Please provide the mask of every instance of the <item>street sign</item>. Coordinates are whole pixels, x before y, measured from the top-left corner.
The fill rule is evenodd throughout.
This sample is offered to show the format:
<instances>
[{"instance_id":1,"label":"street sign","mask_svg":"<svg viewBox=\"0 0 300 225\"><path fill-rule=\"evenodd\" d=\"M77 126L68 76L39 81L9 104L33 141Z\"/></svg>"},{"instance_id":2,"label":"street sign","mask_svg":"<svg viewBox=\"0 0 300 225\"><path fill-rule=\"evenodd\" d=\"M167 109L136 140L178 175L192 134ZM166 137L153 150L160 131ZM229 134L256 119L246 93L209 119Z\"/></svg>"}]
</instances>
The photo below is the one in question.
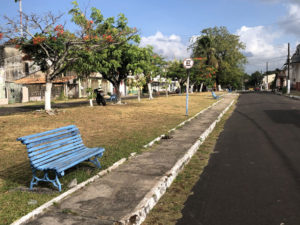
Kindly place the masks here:
<instances>
[{"instance_id":1,"label":"street sign","mask_svg":"<svg viewBox=\"0 0 300 225\"><path fill-rule=\"evenodd\" d=\"M190 58L186 58L188 59L184 59L183 64L184 68L189 69L193 67L194 61Z\"/></svg>"}]
</instances>

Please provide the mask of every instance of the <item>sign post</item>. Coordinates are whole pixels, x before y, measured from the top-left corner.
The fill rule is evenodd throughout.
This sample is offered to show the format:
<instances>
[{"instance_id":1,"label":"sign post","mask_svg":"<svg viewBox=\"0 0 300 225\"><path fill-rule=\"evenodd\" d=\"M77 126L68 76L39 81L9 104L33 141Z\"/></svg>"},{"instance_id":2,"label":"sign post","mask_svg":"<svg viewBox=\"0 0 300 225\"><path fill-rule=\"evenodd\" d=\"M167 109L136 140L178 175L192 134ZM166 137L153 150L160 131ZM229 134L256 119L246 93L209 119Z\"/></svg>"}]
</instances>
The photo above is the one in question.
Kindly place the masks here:
<instances>
[{"instance_id":1,"label":"sign post","mask_svg":"<svg viewBox=\"0 0 300 225\"><path fill-rule=\"evenodd\" d=\"M188 116L188 106L189 90L189 82L190 74L190 70L193 66L194 62L191 58L187 58L189 59L185 59L183 62L183 65L186 70L187 68L187 76L186 91L186 116Z\"/></svg>"}]
</instances>

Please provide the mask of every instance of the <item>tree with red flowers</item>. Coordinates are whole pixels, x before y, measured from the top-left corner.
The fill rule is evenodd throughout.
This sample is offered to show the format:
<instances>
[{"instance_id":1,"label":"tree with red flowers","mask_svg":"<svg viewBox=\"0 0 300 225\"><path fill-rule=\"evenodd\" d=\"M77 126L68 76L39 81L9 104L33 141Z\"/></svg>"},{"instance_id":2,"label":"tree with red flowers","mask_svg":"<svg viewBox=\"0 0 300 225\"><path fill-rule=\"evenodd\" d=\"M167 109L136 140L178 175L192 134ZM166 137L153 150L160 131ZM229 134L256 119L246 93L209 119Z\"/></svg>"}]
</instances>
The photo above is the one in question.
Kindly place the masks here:
<instances>
[{"instance_id":1,"label":"tree with red flowers","mask_svg":"<svg viewBox=\"0 0 300 225\"><path fill-rule=\"evenodd\" d=\"M66 30L63 24L59 23L62 15L55 16L51 12L44 16L39 16L34 14L28 15L23 12L25 23L23 26L23 37L19 37L17 32L18 26L13 19L6 17L9 26L5 33L6 38L11 42L19 46L21 51L26 54L26 58L31 58L40 68L46 75L45 110L51 110L51 90L53 80L67 70L73 64L80 59L80 54L76 53L83 51L91 51L100 52L112 45L119 45L131 39L136 34L136 29L129 28L127 25L127 20L124 16L115 23L113 17L105 19L98 9L92 7L90 18L83 14L78 5L77 2L73 2L73 7L69 12L72 16L72 21L79 26L79 33L75 34Z\"/></svg>"}]
</instances>

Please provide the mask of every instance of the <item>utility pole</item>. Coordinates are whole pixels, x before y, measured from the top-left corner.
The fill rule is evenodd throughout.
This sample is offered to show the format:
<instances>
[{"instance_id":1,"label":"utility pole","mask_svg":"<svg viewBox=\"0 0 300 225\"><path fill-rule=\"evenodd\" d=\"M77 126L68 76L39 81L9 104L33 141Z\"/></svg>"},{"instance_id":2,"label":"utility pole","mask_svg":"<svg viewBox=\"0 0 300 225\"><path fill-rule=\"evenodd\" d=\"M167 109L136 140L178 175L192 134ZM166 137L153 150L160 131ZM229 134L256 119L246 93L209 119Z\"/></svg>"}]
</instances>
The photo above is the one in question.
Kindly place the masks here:
<instances>
[{"instance_id":1,"label":"utility pole","mask_svg":"<svg viewBox=\"0 0 300 225\"><path fill-rule=\"evenodd\" d=\"M184 67L187 71L187 77L186 92L186 116L188 116L188 107L189 91L189 82L190 74L190 70L193 66L194 62L191 58L187 58L189 59L185 59L183 62L183 65Z\"/></svg>"},{"instance_id":2,"label":"utility pole","mask_svg":"<svg viewBox=\"0 0 300 225\"><path fill-rule=\"evenodd\" d=\"M23 36L23 32L22 17L22 0L19 0L19 4L20 14L20 32L22 38Z\"/></svg>"},{"instance_id":3,"label":"utility pole","mask_svg":"<svg viewBox=\"0 0 300 225\"><path fill-rule=\"evenodd\" d=\"M269 88L268 77L268 62L266 62L266 79L267 83L266 90L270 89Z\"/></svg>"},{"instance_id":4,"label":"utility pole","mask_svg":"<svg viewBox=\"0 0 300 225\"><path fill-rule=\"evenodd\" d=\"M288 68L287 83L287 94L290 94L290 43L288 43L288 61L287 59Z\"/></svg>"}]
</instances>

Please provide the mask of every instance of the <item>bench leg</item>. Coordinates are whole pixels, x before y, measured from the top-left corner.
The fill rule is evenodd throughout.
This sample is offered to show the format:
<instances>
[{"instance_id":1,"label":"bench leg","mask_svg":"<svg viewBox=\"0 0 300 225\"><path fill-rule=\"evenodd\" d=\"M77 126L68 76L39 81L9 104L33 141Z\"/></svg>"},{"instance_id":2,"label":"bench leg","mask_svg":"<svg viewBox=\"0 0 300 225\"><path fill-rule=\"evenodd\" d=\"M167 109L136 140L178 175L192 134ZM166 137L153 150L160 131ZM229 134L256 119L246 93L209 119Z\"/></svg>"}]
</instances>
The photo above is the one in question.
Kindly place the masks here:
<instances>
[{"instance_id":1,"label":"bench leg","mask_svg":"<svg viewBox=\"0 0 300 225\"><path fill-rule=\"evenodd\" d=\"M95 159L90 159L92 158L88 159L88 161L93 163L97 168L101 168L101 166L100 162L99 162L97 157L101 157L103 155L98 155L93 158Z\"/></svg>"},{"instance_id":2,"label":"bench leg","mask_svg":"<svg viewBox=\"0 0 300 225\"><path fill-rule=\"evenodd\" d=\"M45 172L44 175L43 179L36 176L36 171L33 171L33 177L30 184L30 190L32 190L34 185L37 185L39 181L50 182L57 188L58 188L59 192L61 192L61 184L58 178L58 174L56 172L56 176L54 180L53 178L53 180L49 178L48 173L49 172Z\"/></svg>"}]
</instances>

